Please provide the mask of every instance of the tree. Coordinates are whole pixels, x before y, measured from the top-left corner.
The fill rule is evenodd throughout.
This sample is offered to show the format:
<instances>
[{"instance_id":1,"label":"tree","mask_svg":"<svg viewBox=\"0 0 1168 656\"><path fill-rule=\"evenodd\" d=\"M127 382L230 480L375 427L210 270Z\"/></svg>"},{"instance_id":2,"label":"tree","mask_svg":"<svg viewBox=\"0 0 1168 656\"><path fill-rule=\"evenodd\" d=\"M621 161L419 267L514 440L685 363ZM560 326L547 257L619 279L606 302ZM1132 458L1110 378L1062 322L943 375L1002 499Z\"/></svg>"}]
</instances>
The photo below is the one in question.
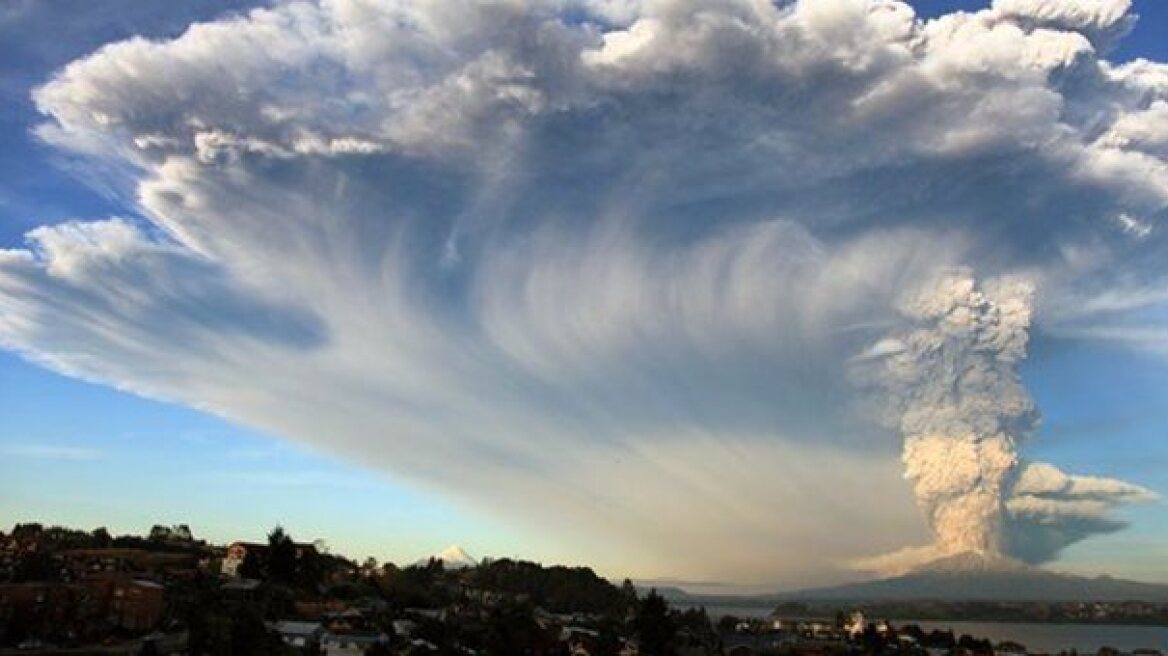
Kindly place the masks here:
<instances>
[{"instance_id":1,"label":"tree","mask_svg":"<svg viewBox=\"0 0 1168 656\"><path fill-rule=\"evenodd\" d=\"M250 549L246 553L244 558L237 571L240 577L250 579L265 579L264 564L258 554L254 549Z\"/></svg>"},{"instance_id":2,"label":"tree","mask_svg":"<svg viewBox=\"0 0 1168 656\"><path fill-rule=\"evenodd\" d=\"M43 525L39 523L24 523L15 525L12 531L12 537L23 540L37 538L43 531Z\"/></svg>"},{"instance_id":3,"label":"tree","mask_svg":"<svg viewBox=\"0 0 1168 656\"><path fill-rule=\"evenodd\" d=\"M707 653L713 653L718 642L717 637L709 617L704 607L686 609L681 612L671 611L670 616L679 642L685 647L704 647Z\"/></svg>"},{"instance_id":4,"label":"tree","mask_svg":"<svg viewBox=\"0 0 1168 656\"><path fill-rule=\"evenodd\" d=\"M107 548L113 543L113 538L106 527L101 527L94 529L91 535L92 544L96 548Z\"/></svg>"},{"instance_id":5,"label":"tree","mask_svg":"<svg viewBox=\"0 0 1168 656\"><path fill-rule=\"evenodd\" d=\"M638 594L635 585L626 577L621 584L620 593L626 605L631 606L635 606L638 601Z\"/></svg>"},{"instance_id":6,"label":"tree","mask_svg":"<svg viewBox=\"0 0 1168 656\"><path fill-rule=\"evenodd\" d=\"M288 651L279 636L267 630L262 617L256 610L248 608L232 616L230 635L230 653L239 656L263 656L284 654Z\"/></svg>"},{"instance_id":7,"label":"tree","mask_svg":"<svg viewBox=\"0 0 1168 656\"><path fill-rule=\"evenodd\" d=\"M865 627L863 632L860 638L862 647L865 653L876 654L883 652L889 645L889 640L894 639L887 636L879 631L874 623L869 622Z\"/></svg>"},{"instance_id":8,"label":"tree","mask_svg":"<svg viewBox=\"0 0 1168 656\"><path fill-rule=\"evenodd\" d=\"M718 630L723 633L730 633L735 631L741 620L737 616L727 614L722 616L717 623Z\"/></svg>"},{"instance_id":9,"label":"tree","mask_svg":"<svg viewBox=\"0 0 1168 656\"><path fill-rule=\"evenodd\" d=\"M670 656L673 652L673 643L675 632L669 613L668 606L664 598L653 588L641 603L635 624L640 644L641 653L647 656Z\"/></svg>"},{"instance_id":10,"label":"tree","mask_svg":"<svg viewBox=\"0 0 1168 656\"><path fill-rule=\"evenodd\" d=\"M539 629L533 618L531 608L521 604L509 605L491 610L484 640L485 653L493 655L506 656L529 653L533 650Z\"/></svg>"},{"instance_id":11,"label":"tree","mask_svg":"<svg viewBox=\"0 0 1168 656\"><path fill-rule=\"evenodd\" d=\"M319 553L314 550L305 550L299 557L295 557L295 569L296 573L295 584L302 589L316 591L319 587L324 578L324 564Z\"/></svg>"},{"instance_id":12,"label":"tree","mask_svg":"<svg viewBox=\"0 0 1168 656\"><path fill-rule=\"evenodd\" d=\"M13 570L12 581L17 583L52 581L58 580L61 568L48 551L38 551L26 554L18 560Z\"/></svg>"},{"instance_id":13,"label":"tree","mask_svg":"<svg viewBox=\"0 0 1168 656\"><path fill-rule=\"evenodd\" d=\"M985 639L978 639L966 634L962 634L956 643L958 647L969 650L975 654L993 654L993 647L989 640Z\"/></svg>"},{"instance_id":14,"label":"tree","mask_svg":"<svg viewBox=\"0 0 1168 656\"><path fill-rule=\"evenodd\" d=\"M268 535L268 576L272 581L291 584L296 582L296 546L291 536L285 532L281 526L277 525Z\"/></svg>"}]
</instances>

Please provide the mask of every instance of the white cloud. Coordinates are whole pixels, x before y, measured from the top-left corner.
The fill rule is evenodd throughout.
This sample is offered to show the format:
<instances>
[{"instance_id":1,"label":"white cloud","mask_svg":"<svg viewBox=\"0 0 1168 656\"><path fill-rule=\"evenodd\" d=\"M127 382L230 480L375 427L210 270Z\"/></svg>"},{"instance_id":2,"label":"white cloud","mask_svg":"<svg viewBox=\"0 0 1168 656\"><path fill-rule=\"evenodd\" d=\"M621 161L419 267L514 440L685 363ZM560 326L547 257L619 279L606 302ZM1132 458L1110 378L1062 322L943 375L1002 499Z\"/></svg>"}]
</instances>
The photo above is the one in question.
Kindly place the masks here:
<instances>
[{"instance_id":1,"label":"white cloud","mask_svg":"<svg viewBox=\"0 0 1168 656\"><path fill-rule=\"evenodd\" d=\"M95 448L34 443L10 443L0 445L0 452L9 457L65 461L88 461L100 459L104 456L104 451Z\"/></svg>"},{"instance_id":2,"label":"white cloud","mask_svg":"<svg viewBox=\"0 0 1168 656\"><path fill-rule=\"evenodd\" d=\"M1005 19L1052 29L1071 30L1084 33L1103 45L1107 45L1127 32L1135 21L1135 17L1129 13L1131 6L1130 0L993 0L993 9Z\"/></svg>"},{"instance_id":3,"label":"white cloud","mask_svg":"<svg viewBox=\"0 0 1168 656\"><path fill-rule=\"evenodd\" d=\"M1047 463L1028 463L1022 468L1006 506L1013 550L1025 559L1040 562L1054 558L1062 548L1097 534L1117 531L1127 526L1126 522L1115 517L1112 511L1121 505L1156 501L1160 496L1144 487L1109 478L1069 475Z\"/></svg>"},{"instance_id":4,"label":"white cloud","mask_svg":"<svg viewBox=\"0 0 1168 656\"><path fill-rule=\"evenodd\" d=\"M1158 231L1134 241L1113 217L1153 223L1168 204L1168 170L1146 114L1168 98L1165 66L1147 62L1114 67L1096 58L1100 35L1123 22L1104 9L1052 13L1043 4L1015 2L921 23L906 5L883 0L629 4L573 3L573 19L561 18L557 4L329 0L286 4L194 27L175 40L116 43L68 66L35 93L48 142L87 153L131 180L140 217L42 228L30 233L30 249L0 252L0 341L60 371L192 405L348 457L532 531L556 527L567 541L594 545L601 564L693 577L828 577L833 563L922 539L924 531L896 471L897 438L851 414L847 363L898 319L894 304L950 264L974 265L982 275L1027 271L1056 299L1081 294L1084 279L1106 287L1130 247L1159 248ZM739 553L716 571L704 554L731 552Z\"/></svg>"},{"instance_id":5,"label":"white cloud","mask_svg":"<svg viewBox=\"0 0 1168 656\"><path fill-rule=\"evenodd\" d=\"M1016 496L1025 497L1077 500L1124 501L1150 501L1156 498L1155 494L1141 487L1113 479L1089 476L1075 476L1069 475L1046 463L1030 463L1022 472L1018 480L1013 487L1013 491Z\"/></svg>"}]
</instances>

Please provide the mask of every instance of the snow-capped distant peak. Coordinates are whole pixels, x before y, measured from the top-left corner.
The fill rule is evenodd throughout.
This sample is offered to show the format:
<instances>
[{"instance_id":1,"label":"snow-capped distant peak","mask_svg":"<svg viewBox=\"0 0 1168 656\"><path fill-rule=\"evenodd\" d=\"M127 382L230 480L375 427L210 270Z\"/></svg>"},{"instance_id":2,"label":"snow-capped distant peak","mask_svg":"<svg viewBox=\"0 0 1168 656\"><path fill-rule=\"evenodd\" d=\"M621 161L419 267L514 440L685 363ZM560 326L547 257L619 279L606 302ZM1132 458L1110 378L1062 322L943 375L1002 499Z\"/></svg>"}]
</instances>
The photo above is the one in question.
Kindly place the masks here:
<instances>
[{"instance_id":1,"label":"snow-capped distant peak","mask_svg":"<svg viewBox=\"0 0 1168 656\"><path fill-rule=\"evenodd\" d=\"M448 570L469 568L478 566L478 562L461 547L457 545L452 545L428 558L420 560L417 564L422 565L427 564L430 559L441 560L444 568Z\"/></svg>"}]
</instances>

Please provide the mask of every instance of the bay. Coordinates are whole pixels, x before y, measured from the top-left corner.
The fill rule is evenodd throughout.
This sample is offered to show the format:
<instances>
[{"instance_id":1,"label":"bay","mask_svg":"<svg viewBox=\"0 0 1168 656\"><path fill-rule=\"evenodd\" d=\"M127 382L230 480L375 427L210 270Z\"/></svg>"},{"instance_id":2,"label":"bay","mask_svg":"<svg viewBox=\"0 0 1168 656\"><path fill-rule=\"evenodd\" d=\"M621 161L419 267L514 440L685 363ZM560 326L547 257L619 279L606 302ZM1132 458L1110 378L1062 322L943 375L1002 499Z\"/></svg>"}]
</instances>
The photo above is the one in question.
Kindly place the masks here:
<instances>
[{"instance_id":1,"label":"bay","mask_svg":"<svg viewBox=\"0 0 1168 656\"><path fill-rule=\"evenodd\" d=\"M1110 647L1129 653L1137 649L1158 649L1168 654L1168 627L1160 626L992 622L943 620L891 620L896 627L915 623L925 630L951 630L957 637L964 633L976 638L987 638L996 643L1009 640L1025 645L1031 653L1042 652L1056 654L1062 651L1076 650L1081 654L1094 654L1102 647ZM755 618L766 618L773 612L773 607L706 605L706 611L714 621L725 615Z\"/></svg>"}]
</instances>

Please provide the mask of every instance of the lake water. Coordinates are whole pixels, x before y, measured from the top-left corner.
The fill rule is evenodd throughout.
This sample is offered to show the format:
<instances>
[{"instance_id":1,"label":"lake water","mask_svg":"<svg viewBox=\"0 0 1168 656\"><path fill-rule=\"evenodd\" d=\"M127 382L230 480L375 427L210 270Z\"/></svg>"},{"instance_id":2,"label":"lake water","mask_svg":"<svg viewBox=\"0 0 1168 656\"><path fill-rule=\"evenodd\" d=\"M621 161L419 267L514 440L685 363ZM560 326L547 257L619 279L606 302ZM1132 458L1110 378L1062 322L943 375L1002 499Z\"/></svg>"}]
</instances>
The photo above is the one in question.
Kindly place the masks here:
<instances>
[{"instance_id":1,"label":"lake water","mask_svg":"<svg viewBox=\"0 0 1168 656\"><path fill-rule=\"evenodd\" d=\"M1084 654L1094 654L1100 647L1107 646L1128 652L1142 648L1156 648L1168 654L1168 626L1104 625L951 621L894 620L893 625L919 624L925 631L951 629L955 635L968 634L976 638L987 638L994 642L1010 640L1023 644L1031 651L1057 653L1062 650L1075 649ZM714 621L725 615L762 618L770 615L774 608L750 606L706 606L707 612Z\"/></svg>"}]
</instances>

